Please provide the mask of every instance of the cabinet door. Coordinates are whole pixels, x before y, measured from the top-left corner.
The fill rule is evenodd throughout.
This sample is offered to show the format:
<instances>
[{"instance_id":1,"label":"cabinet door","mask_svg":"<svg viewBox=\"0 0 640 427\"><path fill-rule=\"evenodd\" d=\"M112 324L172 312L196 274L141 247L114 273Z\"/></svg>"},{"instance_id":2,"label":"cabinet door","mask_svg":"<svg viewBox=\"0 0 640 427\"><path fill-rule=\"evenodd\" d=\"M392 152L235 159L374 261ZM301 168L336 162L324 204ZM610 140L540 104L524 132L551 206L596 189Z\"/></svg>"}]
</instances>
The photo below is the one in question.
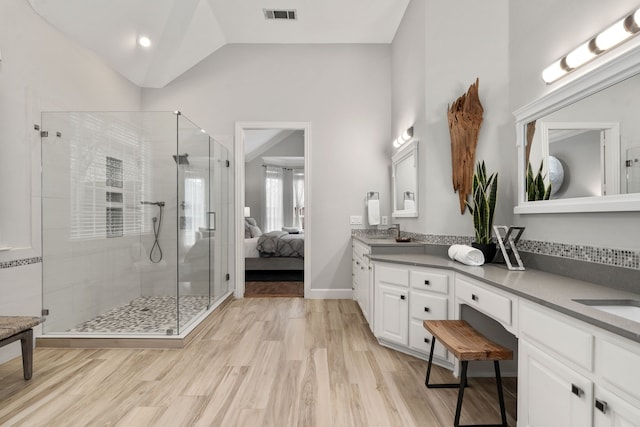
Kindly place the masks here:
<instances>
[{"instance_id":1,"label":"cabinet door","mask_svg":"<svg viewBox=\"0 0 640 427\"><path fill-rule=\"evenodd\" d=\"M356 299L367 322L370 322L370 303L369 305L370 298L369 267L368 263L364 261L360 261L357 266L356 274L357 278L357 285L355 293Z\"/></svg>"},{"instance_id":2,"label":"cabinet door","mask_svg":"<svg viewBox=\"0 0 640 427\"><path fill-rule=\"evenodd\" d=\"M640 427L640 409L630 404L606 389L596 387L594 406L594 427Z\"/></svg>"},{"instance_id":3,"label":"cabinet door","mask_svg":"<svg viewBox=\"0 0 640 427\"><path fill-rule=\"evenodd\" d=\"M537 427L561 426L570 427L583 427L592 425L593 383L587 379L535 348L526 341L521 339L519 345L518 419L518 426Z\"/></svg>"},{"instance_id":4,"label":"cabinet door","mask_svg":"<svg viewBox=\"0 0 640 427\"><path fill-rule=\"evenodd\" d=\"M403 345L408 345L408 289L396 287L378 283L376 287L375 310L375 314L376 318L375 322L376 336L387 341Z\"/></svg>"}]
</instances>

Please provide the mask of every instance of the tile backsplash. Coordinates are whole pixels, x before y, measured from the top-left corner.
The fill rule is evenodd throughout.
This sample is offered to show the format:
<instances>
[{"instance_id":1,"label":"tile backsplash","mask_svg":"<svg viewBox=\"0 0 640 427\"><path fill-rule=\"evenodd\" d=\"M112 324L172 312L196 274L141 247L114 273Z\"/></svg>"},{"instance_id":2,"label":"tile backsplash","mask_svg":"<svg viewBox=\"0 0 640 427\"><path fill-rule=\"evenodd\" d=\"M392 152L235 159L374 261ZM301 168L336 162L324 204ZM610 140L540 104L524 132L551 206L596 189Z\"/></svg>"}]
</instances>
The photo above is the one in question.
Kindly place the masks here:
<instances>
[{"instance_id":1,"label":"tile backsplash","mask_svg":"<svg viewBox=\"0 0 640 427\"><path fill-rule=\"evenodd\" d=\"M534 254L551 256L612 266L634 269L640 269L640 251L605 248L592 246L530 240L520 240L517 246L520 252L526 252ZM418 242L423 242L428 244L441 245L463 244L470 245L473 240L472 236L439 235L402 232L402 236L407 236ZM394 231L381 231L374 229L352 229L352 235L364 236L369 235L390 234Z\"/></svg>"}]
</instances>

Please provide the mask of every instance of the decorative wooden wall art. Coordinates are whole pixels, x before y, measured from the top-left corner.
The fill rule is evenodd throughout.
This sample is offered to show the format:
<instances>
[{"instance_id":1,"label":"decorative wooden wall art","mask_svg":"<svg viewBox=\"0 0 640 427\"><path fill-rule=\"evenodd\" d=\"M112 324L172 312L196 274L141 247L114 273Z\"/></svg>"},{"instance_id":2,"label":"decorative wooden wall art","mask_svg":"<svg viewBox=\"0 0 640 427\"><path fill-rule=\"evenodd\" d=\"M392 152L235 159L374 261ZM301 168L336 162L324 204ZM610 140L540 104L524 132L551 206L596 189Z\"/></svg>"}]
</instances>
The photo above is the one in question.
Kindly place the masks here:
<instances>
[{"instance_id":1,"label":"decorative wooden wall art","mask_svg":"<svg viewBox=\"0 0 640 427\"><path fill-rule=\"evenodd\" d=\"M483 110L478 93L479 78L470 86L467 93L458 98L448 109L447 113L451 142L453 189L458 192L459 197L460 213L465 214L467 196L472 192L472 183L475 165L475 155L479 131L483 120Z\"/></svg>"},{"instance_id":2,"label":"decorative wooden wall art","mask_svg":"<svg viewBox=\"0 0 640 427\"><path fill-rule=\"evenodd\" d=\"M533 121L528 123L526 127L526 150L525 169L526 169L529 163L530 153L536 126L536 122L535 120Z\"/></svg>"}]
</instances>

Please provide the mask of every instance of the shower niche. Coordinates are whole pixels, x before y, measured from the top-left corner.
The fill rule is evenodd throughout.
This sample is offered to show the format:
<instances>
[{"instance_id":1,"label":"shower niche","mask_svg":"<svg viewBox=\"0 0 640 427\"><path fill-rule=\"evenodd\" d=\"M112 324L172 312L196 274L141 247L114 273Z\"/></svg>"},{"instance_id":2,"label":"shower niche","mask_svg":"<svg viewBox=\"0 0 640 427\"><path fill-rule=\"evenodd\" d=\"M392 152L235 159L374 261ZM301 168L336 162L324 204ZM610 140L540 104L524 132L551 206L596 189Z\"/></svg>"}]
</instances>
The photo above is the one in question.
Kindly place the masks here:
<instances>
[{"instance_id":1,"label":"shower niche","mask_svg":"<svg viewBox=\"0 0 640 427\"><path fill-rule=\"evenodd\" d=\"M230 271L228 258L230 197L229 151L179 112L47 112L42 114L41 152L42 161L42 257L43 309L48 313L43 328L43 337L183 337L231 293L226 275ZM210 225L212 212L218 222L214 230Z\"/></svg>"}]
</instances>

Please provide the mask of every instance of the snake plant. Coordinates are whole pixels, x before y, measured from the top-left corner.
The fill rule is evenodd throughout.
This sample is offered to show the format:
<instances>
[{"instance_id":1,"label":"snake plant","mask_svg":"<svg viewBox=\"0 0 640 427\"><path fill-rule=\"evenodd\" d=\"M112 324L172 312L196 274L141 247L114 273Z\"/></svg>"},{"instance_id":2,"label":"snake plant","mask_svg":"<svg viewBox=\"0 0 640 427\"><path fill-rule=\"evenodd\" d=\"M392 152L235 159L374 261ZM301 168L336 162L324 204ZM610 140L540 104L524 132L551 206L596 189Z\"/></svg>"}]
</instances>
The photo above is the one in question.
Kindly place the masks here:
<instances>
[{"instance_id":1,"label":"snake plant","mask_svg":"<svg viewBox=\"0 0 640 427\"><path fill-rule=\"evenodd\" d=\"M475 232L475 242L482 244L487 244L492 243L492 230L493 220L497 197L498 173L493 173L488 177L484 161L477 163L476 171L473 177L472 197L471 203L466 202L472 216Z\"/></svg>"},{"instance_id":2,"label":"snake plant","mask_svg":"<svg viewBox=\"0 0 640 427\"><path fill-rule=\"evenodd\" d=\"M543 162L542 160L540 166L536 175L534 177L532 170L531 163L529 163L527 169L526 181L527 201L545 200L549 200L551 193L551 182L545 189L544 178L545 178L542 174L543 166Z\"/></svg>"}]
</instances>

